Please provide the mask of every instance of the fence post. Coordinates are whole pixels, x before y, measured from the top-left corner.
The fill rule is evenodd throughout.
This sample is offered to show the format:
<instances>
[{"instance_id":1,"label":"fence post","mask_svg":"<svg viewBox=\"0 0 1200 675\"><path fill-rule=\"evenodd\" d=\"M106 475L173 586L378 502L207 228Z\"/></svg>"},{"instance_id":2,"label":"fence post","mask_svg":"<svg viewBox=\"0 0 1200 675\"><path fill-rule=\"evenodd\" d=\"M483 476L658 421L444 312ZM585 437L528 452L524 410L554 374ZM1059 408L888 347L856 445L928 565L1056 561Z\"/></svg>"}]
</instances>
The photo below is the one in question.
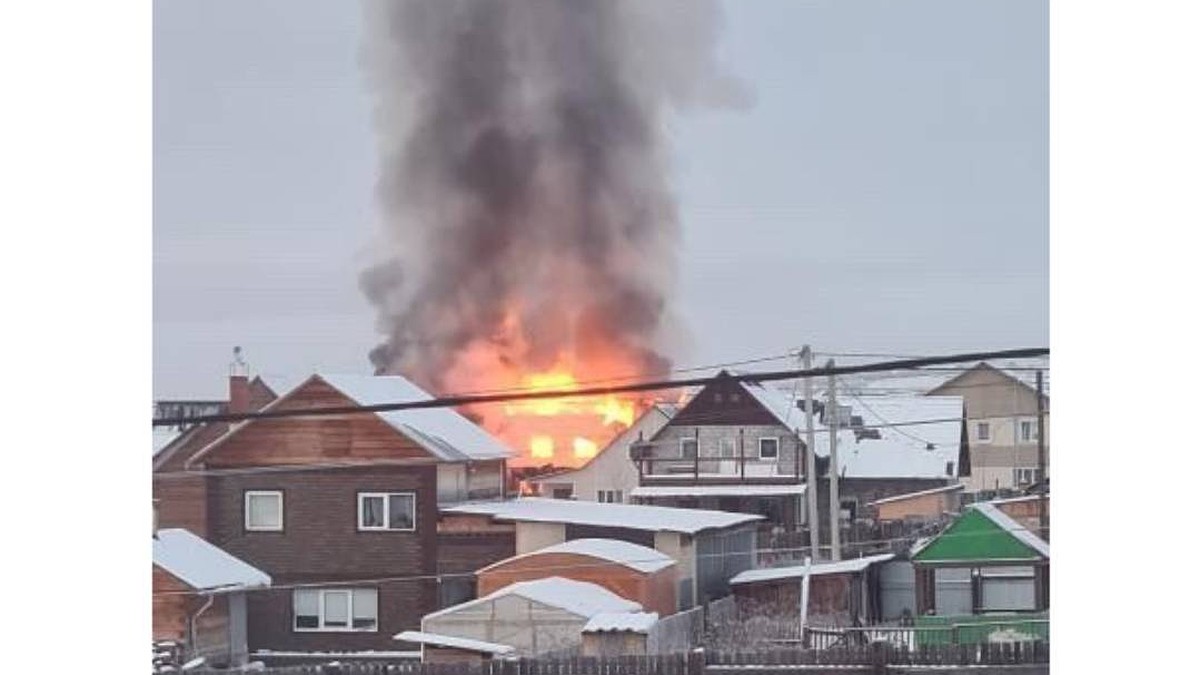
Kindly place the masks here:
<instances>
[{"instance_id":1,"label":"fence post","mask_svg":"<svg viewBox=\"0 0 1200 675\"><path fill-rule=\"evenodd\" d=\"M876 675L886 675L888 662L888 643L883 641L876 641L869 644L870 663L872 667L872 672Z\"/></svg>"},{"instance_id":2,"label":"fence post","mask_svg":"<svg viewBox=\"0 0 1200 675\"><path fill-rule=\"evenodd\" d=\"M705 653L703 648L697 648L687 652L686 675L704 675L705 665L706 660Z\"/></svg>"}]
</instances>

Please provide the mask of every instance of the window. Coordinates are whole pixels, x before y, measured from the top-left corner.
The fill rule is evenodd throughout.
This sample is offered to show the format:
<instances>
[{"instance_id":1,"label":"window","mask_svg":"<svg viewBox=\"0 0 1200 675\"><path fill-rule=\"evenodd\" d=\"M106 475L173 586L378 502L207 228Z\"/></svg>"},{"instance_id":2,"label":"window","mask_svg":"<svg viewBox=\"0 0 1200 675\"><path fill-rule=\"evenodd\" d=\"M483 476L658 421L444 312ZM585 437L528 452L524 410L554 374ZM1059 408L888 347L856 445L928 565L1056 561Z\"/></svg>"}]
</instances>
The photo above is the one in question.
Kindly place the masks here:
<instances>
[{"instance_id":1,"label":"window","mask_svg":"<svg viewBox=\"0 0 1200 675\"><path fill-rule=\"evenodd\" d=\"M378 622L378 590L361 588L349 589L295 589L293 599L294 631L376 631Z\"/></svg>"},{"instance_id":2,"label":"window","mask_svg":"<svg viewBox=\"0 0 1200 675\"><path fill-rule=\"evenodd\" d=\"M597 501L603 503L623 503L623 491L619 490L597 490Z\"/></svg>"},{"instance_id":3,"label":"window","mask_svg":"<svg viewBox=\"0 0 1200 675\"><path fill-rule=\"evenodd\" d=\"M411 493L359 493L358 498L358 530L363 531L389 530L402 531L411 531L415 529L415 495Z\"/></svg>"},{"instance_id":4,"label":"window","mask_svg":"<svg viewBox=\"0 0 1200 675\"><path fill-rule=\"evenodd\" d=\"M693 438L680 438L680 456L684 459L695 459L697 452L697 439Z\"/></svg>"},{"instance_id":5,"label":"window","mask_svg":"<svg viewBox=\"0 0 1200 675\"><path fill-rule=\"evenodd\" d=\"M1014 483L1017 485L1029 485L1035 482L1037 478L1037 468L1013 468Z\"/></svg>"},{"instance_id":6,"label":"window","mask_svg":"<svg viewBox=\"0 0 1200 675\"><path fill-rule=\"evenodd\" d=\"M249 531L283 531L283 493L279 491L246 491L245 496L244 517L245 529Z\"/></svg>"},{"instance_id":7,"label":"window","mask_svg":"<svg viewBox=\"0 0 1200 675\"><path fill-rule=\"evenodd\" d=\"M723 395L719 392L715 392L713 395L713 402L717 404L723 403Z\"/></svg>"},{"instance_id":8,"label":"window","mask_svg":"<svg viewBox=\"0 0 1200 675\"><path fill-rule=\"evenodd\" d=\"M987 422L978 422L976 425L976 439L982 442L988 442L991 440L990 431L990 424Z\"/></svg>"},{"instance_id":9,"label":"window","mask_svg":"<svg viewBox=\"0 0 1200 675\"><path fill-rule=\"evenodd\" d=\"M763 460L774 460L778 459L779 449L779 438L759 438L759 457Z\"/></svg>"},{"instance_id":10,"label":"window","mask_svg":"<svg viewBox=\"0 0 1200 675\"><path fill-rule=\"evenodd\" d=\"M1031 442L1037 440L1037 425L1036 421L1027 421L1020 421L1020 440L1023 442Z\"/></svg>"}]
</instances>

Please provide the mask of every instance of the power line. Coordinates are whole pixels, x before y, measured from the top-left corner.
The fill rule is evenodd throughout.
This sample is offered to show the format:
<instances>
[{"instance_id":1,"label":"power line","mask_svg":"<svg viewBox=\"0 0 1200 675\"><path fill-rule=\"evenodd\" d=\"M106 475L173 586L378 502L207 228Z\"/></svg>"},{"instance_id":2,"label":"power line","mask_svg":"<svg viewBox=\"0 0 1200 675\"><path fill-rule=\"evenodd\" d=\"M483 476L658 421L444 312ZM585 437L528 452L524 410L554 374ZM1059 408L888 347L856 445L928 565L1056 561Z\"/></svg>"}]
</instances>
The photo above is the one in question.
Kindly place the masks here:
<instances>
[{"instance_id":1,"label":"power line","mask_svg":"<svg viewBox=\"0 0 1200 675\"><path fill-rule=\"evenodd\" d=\"M297 472L325 469L354 468L365 468L381 466L408 466L436 463L435 459L415 459L346 461L280 465L271 465L218 469L195 469L155 472L153 478L180 479L207 476L250 475L261 473L274 473ZM932 418L899 422L890 422L846 428L844 431L879 429L898 429L907 427L938 424L993 420L996 417L960 417ZM713 413L706 415L698 415L692 419L701 422L720 419L720 413ZM642 445L674 445L678 439L662 441L643 441ZM958 447L959 443L929 443L925 441L918 441L926 446L945 447L949 446ZM702 461L722 459L732 459L727 457L701 457ZM817 433L827 433L828 429L823 427ZM670 461L669 457L655 461Z\"/></svg>"},{"instance_id":2,"label":"power line","mask_svg":"<svg viewBox=\"0 0 1200 675\"><path fill-rule=\"evenodd\" d=\"M536 391L502 394L452 395L423 400L381 404L281 410L265 409L257 412L216 414L190 417L164 418L152 420L152 426L168 426L217 421L239 421L255 419L361 414L416 409L424 409L514 401L549 399L564 399L650 391L705 385L715 381L716 376L684 379L637 382L622 385L561 390ZM757 373L729 374L728 378L740 382L766 382L793 379L799 377L812 377L921 368L926 366L998 359L1036 356L1049 353L1049 348L1025 348L881 362L848 366L788 370ZM268 408L283 399L276 399Z\"/></svg>"}]
</instances>

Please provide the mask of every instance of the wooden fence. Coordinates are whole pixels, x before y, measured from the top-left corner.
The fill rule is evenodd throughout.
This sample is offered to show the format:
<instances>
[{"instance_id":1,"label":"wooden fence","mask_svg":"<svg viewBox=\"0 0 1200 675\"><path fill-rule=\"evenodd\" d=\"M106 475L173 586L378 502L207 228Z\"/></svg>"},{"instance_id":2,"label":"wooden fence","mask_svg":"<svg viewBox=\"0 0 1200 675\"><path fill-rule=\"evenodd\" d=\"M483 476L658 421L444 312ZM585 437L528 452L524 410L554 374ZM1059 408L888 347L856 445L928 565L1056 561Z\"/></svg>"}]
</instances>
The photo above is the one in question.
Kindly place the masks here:
<instances>
[{"instance_id":1,"label":"wooden fence","mask_svg":"<svg viewBox=\"0 0 1200 675\"><path fill-rule=\"evenodd\" d=\"M881 643L819 650L797 648L745 651L730 650L716 651L697 650L680 654L599 658L528 658L467 663L356 663L347 661L317 665L268 668L256 671L265 675L829 675L859 672L874 675L890 675L968 672L978 675L1049 675L1049 644L1044 642L962 645L924 645L912 649ZM228 671L195 669L189 672L199 675L227 675Z\"/></svg>"}]
</instances>

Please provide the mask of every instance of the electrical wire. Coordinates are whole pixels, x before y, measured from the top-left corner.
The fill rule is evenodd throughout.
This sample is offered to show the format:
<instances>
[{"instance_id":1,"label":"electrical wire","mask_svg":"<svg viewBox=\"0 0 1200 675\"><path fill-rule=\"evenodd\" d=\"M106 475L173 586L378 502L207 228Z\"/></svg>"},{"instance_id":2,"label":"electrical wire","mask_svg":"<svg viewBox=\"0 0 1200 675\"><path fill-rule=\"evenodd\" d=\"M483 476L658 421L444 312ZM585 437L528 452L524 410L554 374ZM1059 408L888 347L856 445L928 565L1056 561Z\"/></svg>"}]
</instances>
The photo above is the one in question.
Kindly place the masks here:
<instances>
[{"instance_id":1,"label":"electrical wire","mask_svg":"<svg viewBox=\"0 0 1200 675\"><path fill-rule=\"evenodd\" d=\"M266 418L301 417L373 413L414 409L424 409L525 400L566 399L671 389L709 384L715 381L716 376L684 379L645 381L606 387L588 387L565 390L532 391L512 394L450 395L422 400L379 404L285 409L273 409L274 405L288 398L277 399L259 412L229 413L191 417L152 419L152 426L175 426L180 424L216 421L239 421ZM738 381L766 382L793 379L799 377L835 376L855 373L913 369L934 365L1049 354L1049 348L1027 348L1021 349L950 355L917 359L891 361L840 367L793 370L727 375L730 379Z\"/></svg>"}]
</instances>

